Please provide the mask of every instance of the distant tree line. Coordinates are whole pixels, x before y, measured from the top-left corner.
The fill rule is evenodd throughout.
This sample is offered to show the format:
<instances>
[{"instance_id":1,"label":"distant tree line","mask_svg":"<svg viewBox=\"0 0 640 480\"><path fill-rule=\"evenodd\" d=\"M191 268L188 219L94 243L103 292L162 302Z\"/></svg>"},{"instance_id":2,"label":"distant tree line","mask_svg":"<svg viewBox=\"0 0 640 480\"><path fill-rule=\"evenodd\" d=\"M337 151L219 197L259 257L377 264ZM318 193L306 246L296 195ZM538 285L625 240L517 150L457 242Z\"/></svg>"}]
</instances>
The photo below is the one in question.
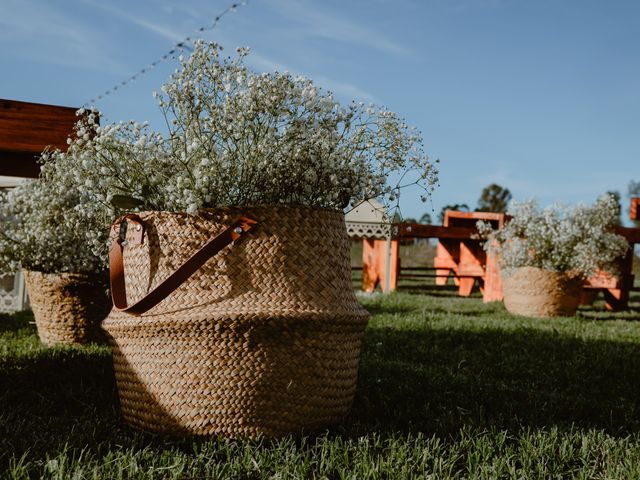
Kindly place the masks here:
<instances>
[{"instance_id":1,"label":"distant tree line","mask_svg":"<svg viewBox=\"0 0 640 480\"><path fill-rule=\"evenodd\" d=\"M493 183L483 189L477 203L477 205L474 211L478 211L504 213L512 197L510 190L497 184ZM442 208L437 219L441 225L444 221L445 210L471 211L469 205L464 203L448 204ZM632 181L628 185L627 198L640 197L640 181ZM424 213L417 222L414 218L403 219L406 223L411 223L432 224L432 216L428 213ZM608 191L615 199L618 206L618 217L620 218L622 214L621 194L617 191ZM640 220L634 221L635 226L640 227Z\"/></svg>"}]
</instances>

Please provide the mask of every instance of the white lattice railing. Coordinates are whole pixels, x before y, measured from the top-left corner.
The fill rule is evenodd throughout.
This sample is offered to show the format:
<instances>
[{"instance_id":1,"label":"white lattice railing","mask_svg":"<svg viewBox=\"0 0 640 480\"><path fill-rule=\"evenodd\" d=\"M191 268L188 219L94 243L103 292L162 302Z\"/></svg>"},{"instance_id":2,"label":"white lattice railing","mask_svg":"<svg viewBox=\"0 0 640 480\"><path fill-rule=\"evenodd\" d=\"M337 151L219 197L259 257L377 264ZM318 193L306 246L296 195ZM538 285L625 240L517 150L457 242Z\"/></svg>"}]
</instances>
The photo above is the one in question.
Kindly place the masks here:
<instances>
[{"instance_id":1,"label":"white lattice railing","mask_svg":"<svg viewBox=\"0 0 640 480\"><path fill-rule=\"evenodd\" d=\"M23 276L21 272L11 275L5 275L0 278L0 313L11 313L24 310L26 309L28 304L26 291Z\"/></svg>"}]
</instances>

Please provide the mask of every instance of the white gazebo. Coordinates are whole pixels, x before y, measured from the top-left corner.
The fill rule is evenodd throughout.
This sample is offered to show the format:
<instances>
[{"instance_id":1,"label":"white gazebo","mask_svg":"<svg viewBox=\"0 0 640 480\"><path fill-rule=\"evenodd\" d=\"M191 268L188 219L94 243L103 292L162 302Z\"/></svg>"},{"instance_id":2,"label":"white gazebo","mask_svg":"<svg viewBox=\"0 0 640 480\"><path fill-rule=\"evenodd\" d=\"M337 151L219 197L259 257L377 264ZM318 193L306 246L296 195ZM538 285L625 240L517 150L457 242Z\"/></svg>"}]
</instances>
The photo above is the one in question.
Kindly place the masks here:
<instances>
[{"instance_id":1,"label":"white gazebo","mask_svg":"<svg viewBox=\"0 0 640 480\"><path fill-rule=\"evenodd\" d=\"M386 213L383 205L374 198L360 203L346 214L345 218L348 235L353 239L363 239L363 290L372 292L379 282L384 293L389 292L395 283L391 277L396 275L397 265L397 254L393 256L393 250L398 248L398 240L393 240L394 232L394 226Z\"/></svg>"}]
</instances>

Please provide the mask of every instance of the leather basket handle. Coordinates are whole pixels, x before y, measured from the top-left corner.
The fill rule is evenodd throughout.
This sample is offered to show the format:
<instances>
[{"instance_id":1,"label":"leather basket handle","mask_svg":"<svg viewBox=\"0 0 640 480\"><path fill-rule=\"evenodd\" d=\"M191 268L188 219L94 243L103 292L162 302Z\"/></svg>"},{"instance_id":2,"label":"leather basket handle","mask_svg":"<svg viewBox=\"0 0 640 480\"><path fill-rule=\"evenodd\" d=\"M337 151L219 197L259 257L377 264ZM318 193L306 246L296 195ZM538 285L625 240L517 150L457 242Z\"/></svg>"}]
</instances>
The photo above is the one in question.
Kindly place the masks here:
<instances>
[{"instance_id":1,"label":"leather basket handle","mask_svg":"<svg viewBox=\"0 0 640 480\"><path fill-rule=\"evenodd\" d=\"M167 297L182 284L208 260L228 245L236 242L258 224L257 220L247 215L241 217L208 242L188 259L174 272L145 296L132 305L128 305L124 272L123 253L124 244L120 231L123 222L130 221L135 224L135 241L143 244L144 232L144 224L142 218L132 213L116 221L112 228L116 235L111 244L109 254L110 286L113 303L116 309L137 316L146 312Z\"/></svg>"}]
</instances>

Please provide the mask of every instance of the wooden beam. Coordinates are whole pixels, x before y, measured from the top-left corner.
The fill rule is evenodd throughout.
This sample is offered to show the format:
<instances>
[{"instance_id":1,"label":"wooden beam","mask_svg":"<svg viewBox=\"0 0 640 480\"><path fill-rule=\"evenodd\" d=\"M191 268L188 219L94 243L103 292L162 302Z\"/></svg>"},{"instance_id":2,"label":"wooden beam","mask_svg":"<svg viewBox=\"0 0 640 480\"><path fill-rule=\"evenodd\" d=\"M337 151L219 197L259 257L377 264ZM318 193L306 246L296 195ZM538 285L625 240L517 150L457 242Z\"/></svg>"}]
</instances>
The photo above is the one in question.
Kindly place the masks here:
<instances>
[{"instance_id":1,"label":"wooden beam","mask_svg":"<svg viewBox=\"0 0 640 480\"><path fill-rule=\"evenodd\" d=\"M16 177L37 178L40 172L40 166L38 162L40 155L38 154L23 152L13 152L0 150L0 176Z\"/></svg>"},{"instance_id":2,"label":"wooden beam","mask_svg":"<svg viewBox=\"0 0 640 480\"><path fill-rule=\"evenodd\" d=\"M615 226L614 232L625 237L630 244L640 243L640 228L616 227Z\"/></svg>"},{"instance_id":3,"label":"wooden beam","mask_svg":"<svg viewBox=\"0 0 640 480\"><path fill-rule=\"evenodd\" d=\"M0 99L0 175L36 177L39 173L39 166L37 160L40 154L47 146L51 146L66 151L68 137L73 134L74 126L78 119L76 115L76 108Z\"/></svg>"},{"instance_id":4,"label":"wooden beam","mask_svg":"<svg viewBox=\"0 0 640 480\"><path fill-rule=\"evenodd\" d=\"M630 219L633 220L640 220L640 197L632 197L631 199L630 212Z\"/></svg>"},{"instance_id":5,"label":"wooden beam","mask_svg":"<svg viewBox=\"0 0 640 480\"><path fill-rule=\"evenodd\" d=\"M474 227L447 227L435 225L428 225L413 223L402 223L397 225L399 237L431 238L467 239L471 239L473 235L478 235L478 230Z\"/></svg>"},{"instance_id":6,"label":"wooden beam","mask_svg":"<svg viewBox=\"0 0 640 480\"><path fill-rule=\"evenodd\" d=\"M498 221L503 221L505 215L504 213L488 212L469 212L453 210L448 210L444 213L450 218L456 218L474 220L483 220L487 221L491 220Z\"/></svg>"}]
</instances>

